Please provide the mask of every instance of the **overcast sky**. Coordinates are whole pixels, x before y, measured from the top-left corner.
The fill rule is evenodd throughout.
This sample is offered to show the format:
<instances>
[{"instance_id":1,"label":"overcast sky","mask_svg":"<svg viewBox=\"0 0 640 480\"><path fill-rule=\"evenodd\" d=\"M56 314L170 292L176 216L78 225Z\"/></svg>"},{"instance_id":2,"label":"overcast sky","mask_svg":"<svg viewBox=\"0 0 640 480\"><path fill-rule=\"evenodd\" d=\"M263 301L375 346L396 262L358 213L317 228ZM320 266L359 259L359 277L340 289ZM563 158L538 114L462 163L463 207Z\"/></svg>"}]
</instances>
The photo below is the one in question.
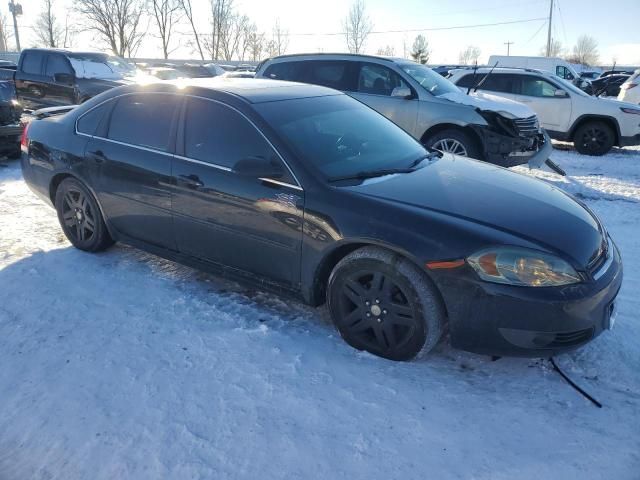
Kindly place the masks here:
<instances>
[{"instance_id":1,"label":"overcast sky","mask_svg":"<svg viewBox=\"0 0 640 480\"><path fill-rule=\"evenodd\" d=\"M429 41L431 52L430 63L457 63L459 52L470 44L481 48L480 62L486 62L490 54L507 54L504 42L511 41L511 55L538 55L546 41L547 25L545 19L507 25L441 30L432 29L534 19L548 16L550 0L458 0L454 2L438 0L365 0L368 14L374 25L374 32L413 30L405 33L372 33L366 41L366 53L374 53L381 47L392 46L396 55L403 55L405 48L409 52L416 34L423 33ZM572 47L580 35L589 34L599 42L601 63L610 63L615 56L619 64L640 64L640 0L615 0L608 3L601 0L556 0L552 33L565 47ZM235 0L236 10L249 16L262 31L270 32L276 18L290 32L288 53L316 51L346 51L346 44L342 33L342 21L349 9L350 0ZM24 15L19 19L22 48L34 45L33 25L43 4L42 0L23 0ZM159 57L161 53L151 25L138 54L139 57ZM188 35L176 35L174 58L195 58L188 45ZM202 32L208 31L207 19L210 7L208 0L192 0L197 11ZM76 36L75 47L97 49L105 46L88 34ZM53 0L61 22L68 14L74 24L79 23L68 10L71 0ZM6 2L1 2L0 11L10 19ZM188 26L180 26L179 31L189 33Z\"/></svg>"}]
</instances>

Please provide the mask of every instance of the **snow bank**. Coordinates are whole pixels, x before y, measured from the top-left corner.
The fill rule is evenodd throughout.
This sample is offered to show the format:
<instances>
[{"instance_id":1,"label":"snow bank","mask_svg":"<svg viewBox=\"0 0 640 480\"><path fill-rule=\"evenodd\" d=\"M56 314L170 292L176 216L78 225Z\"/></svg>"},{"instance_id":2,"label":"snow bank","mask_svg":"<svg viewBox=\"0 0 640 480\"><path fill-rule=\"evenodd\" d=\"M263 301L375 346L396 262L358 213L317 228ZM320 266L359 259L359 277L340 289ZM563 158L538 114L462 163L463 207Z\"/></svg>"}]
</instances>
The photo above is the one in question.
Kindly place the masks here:
<instances>
[{"instance_id":1,"label":"snow bank","mask_svg":"<svg viewBox=\"0 0 640 480\"><path fill-rule=\"evenodd\" d=\"M640 468L640 301L637 294L640 287L640 150L621 150L602 158L587 158L570 151L555 150L552 158L570 173L567 180L545 172L530 172L581 197L601 216L622 251L626 270L616 327L576 353L557 357L558 364L605 405L598 410L560 380L544 360L506 359L496 361L440 346L432 355L411 363L393 363L350 349L335 332L324 312L226 282L121 245L95 256L71 248L59 228L54 211L41 204L25 187L15 162L0 172L0 479L102 479L212 478L219 479L325 478L550 479L637 479Z\"/></svg>"}]
</instances>

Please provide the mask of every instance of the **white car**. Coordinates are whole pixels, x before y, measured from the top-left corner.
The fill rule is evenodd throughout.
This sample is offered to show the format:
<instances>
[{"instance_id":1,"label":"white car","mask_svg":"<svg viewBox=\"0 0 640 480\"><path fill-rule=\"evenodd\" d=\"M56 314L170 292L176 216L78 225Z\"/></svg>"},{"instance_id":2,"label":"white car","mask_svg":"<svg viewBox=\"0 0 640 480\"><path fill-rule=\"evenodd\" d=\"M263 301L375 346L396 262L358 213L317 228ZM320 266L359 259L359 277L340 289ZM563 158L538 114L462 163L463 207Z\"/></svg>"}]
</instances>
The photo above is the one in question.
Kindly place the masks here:
<instances>
[{"instance_id":1,"label":"white car","mask_svg":"<svg viewBox=\"0 0 640 480\"><path fill-rule=\"evenodd\" d=\"M493 69L484 67L476 69L463 69L452 71L449 80L464 90L481 82L477 90L486 91L504 98L524 103L536 112L541 124L552 138L573 142L578 152L590 155L604 155L615 145L620 146L640 145L640 107L634 104L590 96L570 83L552 74L530 69L500 68Z\"/></svg>"},{"instance_id":2,"label":"white car","mask_svg":"<svg viewBox=\"0 0 640 480\"><path fill-rule=\"evenodd\" d=\"M617 98L620 101L636 104L640 104L640 69L638 69L622 85L620 88L620 92Z\"/></svg>"}]
</instances>

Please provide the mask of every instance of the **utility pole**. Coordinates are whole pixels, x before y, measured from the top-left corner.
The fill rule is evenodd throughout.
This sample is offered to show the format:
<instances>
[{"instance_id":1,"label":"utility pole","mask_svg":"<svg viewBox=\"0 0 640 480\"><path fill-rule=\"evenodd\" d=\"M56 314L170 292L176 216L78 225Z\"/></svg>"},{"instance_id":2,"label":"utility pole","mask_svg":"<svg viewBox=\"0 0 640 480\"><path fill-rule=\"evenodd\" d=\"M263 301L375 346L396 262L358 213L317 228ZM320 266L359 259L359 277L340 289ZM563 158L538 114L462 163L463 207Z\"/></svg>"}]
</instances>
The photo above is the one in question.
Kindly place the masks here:
<instances>
[{"instance_id":1,"label":"utility pole","mask_svg":"<svg viewBox=\"0 0 640 480\"><path fill-rule=\"evenodd\" d=\"M547 43L546 56L549 57L551 53L551 40L552 24L552 20L553 10L554 0L550 0L549 20L548 21L548 32Z\"/></svg>"},{"instance_id":2,"label":"utility pole","mask_svg":"<svg viewBox=\"0 0 640 480\"><path fill-rule=\"evenodd\" d=\"M511 55L510 54L510 45L514 44L516 42L508 41L503 44L507 46L507 56Z\"/></svg>"},{"instance_id":3,"label":"utility pole","mask_svg":"<svg viewBox=\"0 0 640 480\"><path fill-rule=\"evenodd\" d=\"M17 20L17 16L23 13L21 4L17 3L14 3L14 0L10 0L9 5L9 10L13 17L14 31L15 38L16 42L16 47L17 51L21 51L20 43L18 27Z\"/></svg>"}]
</instances>

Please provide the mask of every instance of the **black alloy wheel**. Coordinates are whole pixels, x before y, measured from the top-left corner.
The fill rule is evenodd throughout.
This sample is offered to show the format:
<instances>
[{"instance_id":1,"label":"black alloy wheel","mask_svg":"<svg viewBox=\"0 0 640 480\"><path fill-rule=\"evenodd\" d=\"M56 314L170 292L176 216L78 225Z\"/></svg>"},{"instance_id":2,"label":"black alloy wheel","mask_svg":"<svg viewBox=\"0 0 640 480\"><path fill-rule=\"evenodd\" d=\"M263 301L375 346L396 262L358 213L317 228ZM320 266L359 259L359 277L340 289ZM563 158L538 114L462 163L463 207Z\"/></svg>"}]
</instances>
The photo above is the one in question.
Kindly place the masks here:
<instances>
[{"instance_id":1,"label":"black alloy wheel","mask_svg":"<svg viewBox=\"0 0 640 480\"><path fill-rule=\"evenodd\" d=\"M370 271L362 270L350 275L343 284L341 292L340 314L342 321L342 327L351 338L366 346L368 350L384 352L401 348L413 337L416 329L415 308L405 293L393 278L379 271Z\"/></svg>"},{"instance_id":2,"label":"black alloy wheel","mask_svg":"<svg viewBox=\"0 0 640 480\"><path fill-rule=\"evenodd\" d=\"M367 247L356 251L341 260L335 268L329 281L328 296L329 307L334 323L347 343L356 348L393 360L408 360L414 357L421 351L430 351L441 337L444 323L444 313L437 294L426 276L406 260L388 251L374 247Z\"/></svg>"},{"instance_id":3,"label":"black alloy wheel","mask_svg":"<svg viewBox=\"0 0 640 480\"><path fill-rule=\"evenodd\" d=\"M55 204L59 220L65 234L71 243L77 248L92 252L103 250L114 243L108 232L97 203L90 192L80 182L73 178L66 178L59 186L56 192Z\"/></svg>"},{"instance_id":4,"label":"black alloy wheel","mask_svg":"<svg viewBox=\"0 0 640 480\"><path fill-rule=\"evenodd\" d=\"M582 154L594 156L600 156L605 154L611 149L615 142L614 133L611 128L606 123L597 121L587 123L577 129L574 138L574 145L577 151Z\"/></svg>"}]
</instances>

